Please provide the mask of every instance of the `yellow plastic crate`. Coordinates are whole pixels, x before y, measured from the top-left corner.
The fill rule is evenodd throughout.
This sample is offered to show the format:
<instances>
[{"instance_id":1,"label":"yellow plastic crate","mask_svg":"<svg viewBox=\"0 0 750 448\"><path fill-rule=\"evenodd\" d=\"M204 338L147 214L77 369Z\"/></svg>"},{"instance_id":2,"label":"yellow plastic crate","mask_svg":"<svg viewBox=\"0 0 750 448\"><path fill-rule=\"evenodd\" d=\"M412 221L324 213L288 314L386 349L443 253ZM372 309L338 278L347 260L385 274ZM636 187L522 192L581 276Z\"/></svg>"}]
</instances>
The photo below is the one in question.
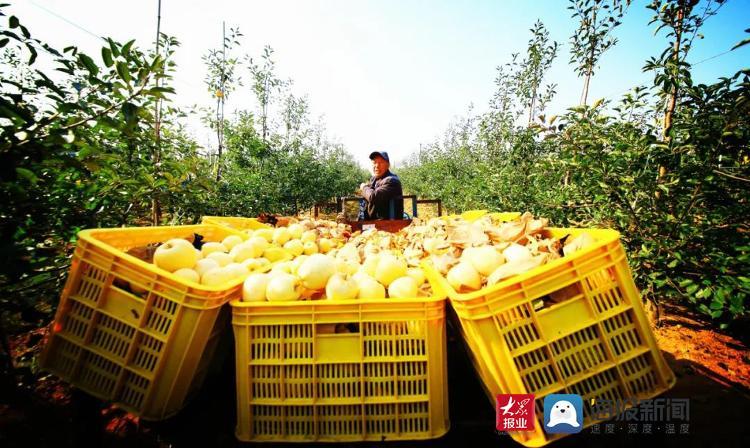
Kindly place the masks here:
<instances>
[{"instance_id":1,"label":"yellow plastic crate","mask_svg":"<svg viewBox=\"0 0 750 448\"><path fill-rule=\"evenodd\" d=\"M516 220L520 218L521 214L520 212L494 212L486 214L490 217L495 221L503 222L507 222Z\"/></svg>"},{"instance_id":2,"label":"yellow plastic crate","mask_svg":"<svg viewBox=\"0 0 750 448\"><path fill-rule=\"evenodd\" d=\"M488 213L488 210L470 210L464 212L460 215L463 219L470 222L474 221Z\"/></svg>"},{"instance_id":3,"label":"yellow plastic crate","mask_svg":"<svg viewBox=\"0 0 750 448\"><path fill-rule=\"evenodd\" d=\"M509 432L514 439L525 446L538 447L560 438L565 434L547 435L542 428L544 396L555 393L581 394L584 405L584 427L600 422L591 418L592 403L597 399L618 400L653 398L671 388L675 382L675 376L666 363L655 341L630 272L618 232L611 230L587 229L550 229L553 236L560 237L569 234L574 237L585 231L595 238L596 243L577 252L487 288L467 294L459 294L426 262L424 267L429 280L447 291L478 374L493 405L498 393L535 393L537 423L533 432ZM533 303L551 294L564 300L535 311Z\"/></svg>"},{"instance_id":4,"label":"yellow plastic crate","mask_svg":"<svg viewBox=\"0 0 750 448\"><path fill-rule=\"evenodd\" d=\"M405 440L438 438L449 430L445 322L445 293L437 297L426 299L365 300L335 302L326 300L281 303L231 301L236 348L237 416L236 437L243 441L323 442ZM334 333L337 324L349 326L350 333Z\"/></svg>"},{"instance_id":5,"label":"yellow plastic crate","mask_svg":"<svg viewBox=\"0 0 750 448\"><path fill-rule=\"evenodd\" d=\"M254 230L262 228L271 228L273 227L259 221L255 218L235 217L204 216L203 216L201 222L204 224L211 224L228 227L234 230L244 231L245 230Z\"/></svg>"},{"instance_id":6,"label":"yellow plastic crate","mask_svg":"<svg viewBox=\"0 0 750 448\"><path fill-rule=\"evenodd\" d=\"M189 282L125 252L129 249L175 238L185 238L197 233L204 236L204 241L219 241L231 234L247 237L236 231L213 225L192 226L95 229L81 231L66 284L62 292L52 329L40 360L42 367L92 395L115 404L148 420L164 419L178 412L202 383L217 345L220 334L227 326L228 309L221 313L222 305L241 296L242 280L238 279L223 286L208 287ZM139 294L131 292L131 288L146 291Z\"/></svg>"}]
</instances>

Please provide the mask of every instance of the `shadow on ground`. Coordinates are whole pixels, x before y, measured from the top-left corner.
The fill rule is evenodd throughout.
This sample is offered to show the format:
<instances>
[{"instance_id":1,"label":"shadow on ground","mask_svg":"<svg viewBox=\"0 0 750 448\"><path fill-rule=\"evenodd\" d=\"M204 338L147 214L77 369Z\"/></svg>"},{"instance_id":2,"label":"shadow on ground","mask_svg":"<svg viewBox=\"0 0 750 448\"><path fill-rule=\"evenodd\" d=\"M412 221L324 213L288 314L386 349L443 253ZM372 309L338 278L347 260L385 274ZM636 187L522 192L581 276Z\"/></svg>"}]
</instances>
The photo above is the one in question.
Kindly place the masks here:
<instances>
[{"instance_id":1,"label":"shadow on ground","mask_svg":"<svg viewBox=\"0 0 750 448\"><path fill-rule=\"evenodd\" d=\"M75 392L62 403L49 403L32 391L14 390L7 396L0 397L0 447L69 447L92 446L119 447L245 447L254 446L273 447L328 446L332 444L254 444L238 442L234 436L236 412L232 331L228 331L221 342L214 368L200 392L178 416L162 422L141 422L121 411L108 407L82 393ZM694 361L677 358L667 351L664 357L677 376L677 384L663 397L691 399L688 434L681 434L680 421L676 426L676 434L666 434L664 425L654 424L651 436L641 433L631 434L624 422L616 422L614 434L606 434L603 426L600 434L592 434L589 427L579 434L567 437L551 445L559 448L587 446L629 447L641 440L645 443L666 447L740 446L750 439L750 426L745 421L750 412L750 394L748 390ZM464 346L453 326L448 325L449 394L451 429L446 435L436 440L374 443L344 443L335 446L390 447L520 446L509 437L495 432L495 414L476 376Z\"/></svg>"}]
</instances>

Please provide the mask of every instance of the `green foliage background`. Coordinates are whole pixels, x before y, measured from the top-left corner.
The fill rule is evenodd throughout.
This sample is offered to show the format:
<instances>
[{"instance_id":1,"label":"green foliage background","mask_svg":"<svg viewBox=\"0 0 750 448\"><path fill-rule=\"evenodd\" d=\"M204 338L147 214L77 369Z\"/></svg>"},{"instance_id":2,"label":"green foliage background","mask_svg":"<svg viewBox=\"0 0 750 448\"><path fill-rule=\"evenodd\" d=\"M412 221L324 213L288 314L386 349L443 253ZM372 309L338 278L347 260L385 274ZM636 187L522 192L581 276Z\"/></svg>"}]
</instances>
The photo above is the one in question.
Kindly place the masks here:
<instances>
[{"instance_id":1,"label":"green foliage background","mask_svg":"<svg viewBox=\"0 0 750 448\"><path fill-rule=\"evenodd\" d=\"M0 256L5 262L0 277L0 327L10 332L47 323L65 277L76 234L81 228L135 225L196 223L202 215L255 216L262 212L295 214L332 197L350 195L367 175L341 145L328 140L322 125L310 122L307 99L290 94L289 83L277 77L270 47L257 59L247 58L250 87L240 85L241 57L219 57L216 49L205 56L207 89L217 93L217 104L202 109L206 123L216 130L223 152L209 155L179 124L186 112L169 107L171 75L176 69L171 59L180 43L163 35L159 55L108 39L100 55L88 56L71 47L60 50L35 39L16 17L5 17L0 33L2 64L0 89ZM599 101L570 108L563 116L546 117L543 110L555 93L555 83L545 83L545 75L558 49L541 22L536 22L526 51L499 68L489 112L469 115L445 131L445 137L421 148L398 171L408 192L426 198L439 198L450 211L483 208L502 211L528 211L550 218L554 226L602 226L620 229L639 286L647 298L673 297L687 302L721 326L746 319L750 286L750 239L748 189L750 182L750 70L739 71L711 85L693 84L688 63L668 52L646 63L645 69L654 73L654 85L637 87L618 101ZM590 78L599 55L614 43L604 32L589 32L602 42L579 41L580 73ZM231 92L249 87L259 100L260 108L223 118L223 105ZM672 124L666 130L660 120L671 97L676 98ZM573 1L582 20L591 1ZM55 72L39 70L38 57L52 62ZM237 50L239 31L232 30L230 50ZM161 100L157 132L155 112ZM663 12L659 1L650 5ZM596 58L584 56L595 50Z\"/></svg>"}]
</instances>

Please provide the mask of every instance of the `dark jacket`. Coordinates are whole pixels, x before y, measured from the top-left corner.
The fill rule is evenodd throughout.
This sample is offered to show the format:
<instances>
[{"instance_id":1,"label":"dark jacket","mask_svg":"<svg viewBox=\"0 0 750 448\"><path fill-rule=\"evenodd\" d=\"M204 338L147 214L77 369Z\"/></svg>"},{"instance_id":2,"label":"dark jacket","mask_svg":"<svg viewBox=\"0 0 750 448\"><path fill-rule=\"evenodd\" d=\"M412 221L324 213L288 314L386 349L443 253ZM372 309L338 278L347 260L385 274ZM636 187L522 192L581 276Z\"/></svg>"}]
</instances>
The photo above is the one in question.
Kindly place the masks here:
<instances>
[{"instance_id":1,"label":"dark jacket","mask_svg":"<svg viewBox=\"0 0 750 448\"><path fill-rule=\"evenodd\" d=\"M398 176L388 170L381 178L377 179L373 176L369 181L368 185L363 188L362 195L367 202L365 212L365 219L390 219L390 199L395 197L399 198L394 200L394 219L403 219L403 198L399 197L403 195L401 182Z\"/></svg>"}]
</instances>

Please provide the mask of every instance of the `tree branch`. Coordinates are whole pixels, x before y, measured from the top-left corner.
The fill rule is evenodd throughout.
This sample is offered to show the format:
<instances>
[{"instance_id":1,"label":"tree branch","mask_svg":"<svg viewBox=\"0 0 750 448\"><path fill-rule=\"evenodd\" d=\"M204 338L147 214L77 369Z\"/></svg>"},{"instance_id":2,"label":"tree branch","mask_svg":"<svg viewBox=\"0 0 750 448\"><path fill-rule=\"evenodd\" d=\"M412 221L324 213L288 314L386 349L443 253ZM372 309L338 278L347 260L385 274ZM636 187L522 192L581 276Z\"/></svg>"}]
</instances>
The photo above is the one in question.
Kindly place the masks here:
<instances>
[{"instance_id":1,"label":"tree branch","mask_svg":"<svg viewBox=\"0 0 750 448\"><path fill-rule=\"evenodd\" d=\"M717 169L715 169L711 171L715 173L717 173L716 174L742 182L750 183L750 179L737 176L725 172Z\"/></svg>"}]
</instances>

